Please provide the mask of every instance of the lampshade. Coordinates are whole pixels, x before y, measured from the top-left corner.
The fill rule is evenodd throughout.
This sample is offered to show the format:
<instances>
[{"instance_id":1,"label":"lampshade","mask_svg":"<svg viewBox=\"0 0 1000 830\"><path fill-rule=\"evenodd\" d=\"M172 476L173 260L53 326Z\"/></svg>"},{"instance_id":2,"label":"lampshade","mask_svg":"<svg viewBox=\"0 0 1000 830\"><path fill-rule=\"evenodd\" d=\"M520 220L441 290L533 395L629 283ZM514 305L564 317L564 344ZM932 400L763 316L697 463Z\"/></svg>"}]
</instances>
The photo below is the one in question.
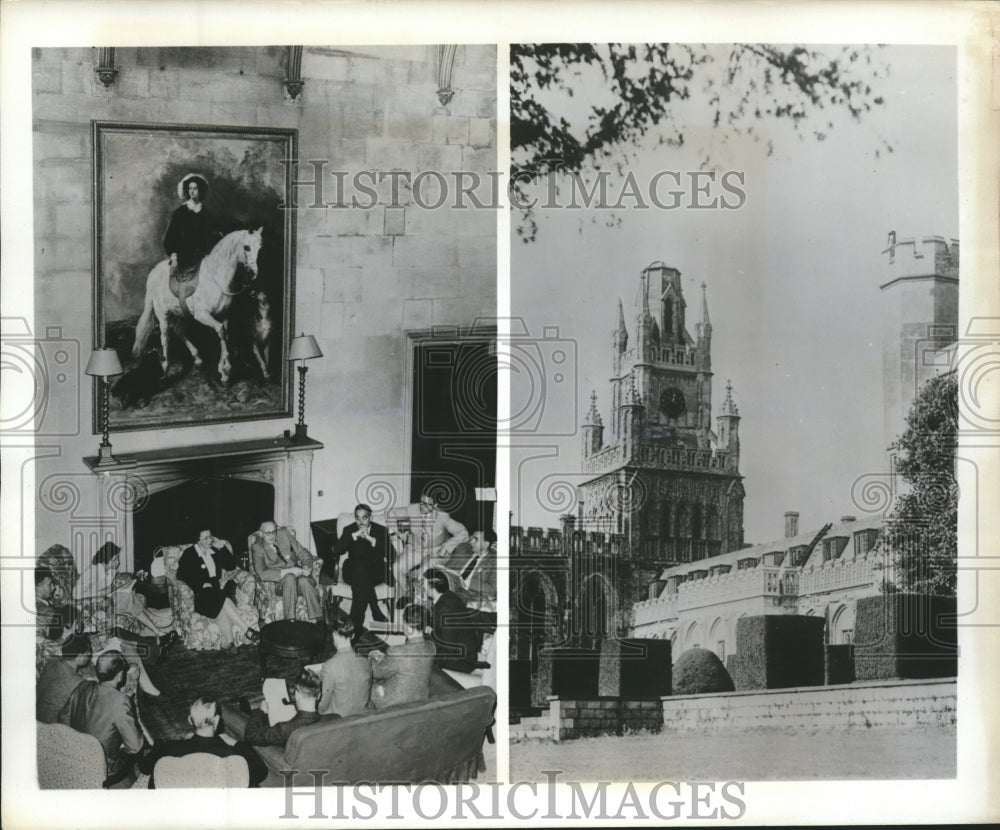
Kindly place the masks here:
<instances>
[{"instance_id":1,"label":"lampshade","mask_svg":"<svg viewBox=\"0 0 1000 830\"><path fill-rule=\"evenodd\" d=\"M303 360L321 357L322 353L313 335L307 335L301 334L292 340L289 351L288 360Z\"/></svg>"},{"instance_id":2,"label":"lampshade","mask_svg":"<svg viewBox=\"0 0 1000 830\"><path fill-rule=\"evenodd\" d=\"M123 369L116 350L112 348L98 348L93 350L85 370L86 374L99 377L109 377L122 374Z\"/></svg>"}]
</instances>

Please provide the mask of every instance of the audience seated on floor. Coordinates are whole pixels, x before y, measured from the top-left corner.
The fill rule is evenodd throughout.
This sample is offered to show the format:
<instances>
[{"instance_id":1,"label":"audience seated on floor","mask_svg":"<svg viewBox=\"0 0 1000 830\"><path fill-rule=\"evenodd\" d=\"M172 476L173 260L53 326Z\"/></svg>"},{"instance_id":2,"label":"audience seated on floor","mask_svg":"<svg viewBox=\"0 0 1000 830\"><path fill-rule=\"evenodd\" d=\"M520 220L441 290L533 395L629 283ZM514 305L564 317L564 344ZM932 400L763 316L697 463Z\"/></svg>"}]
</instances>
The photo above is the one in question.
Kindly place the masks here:
<instances>
[{"instance_id":1,"label":"audience seated on floor","mask_svg":"<svg viewBox=\"0 0 1000 830\"><path fill-rule=\"evenodd\" d=\"M389 647L387 651L373 650L369 655L372 667L372 679L371 704L377 709L383 709L397 704L426 699L429 693L430 681L436 650L434 642L426 638L425 631L429 624L429 615L423 606L411 605L403 609L402 620L406 641L402 644Z\"/></svg>"},{"instance_id":2,"label":"audience seated on floor","mask_svg":"<svg viewBox=\"0 0 1000 830\"><path fill-rule=\"evenodd\" d=\"M368 705L371 689L371 667L367 658L357 655L354 648L355 628L350 618L340 617L333 623L331 634L336 653L321 666L321 695L318 705L319 714L335 714L345 717L363 712Z\"/></svg>"},{"instance_id":3,"label":"audience seated on floor","mask_svg":"<svg viewBox=\"0 0 1000 830\"><path fill-rule=\"evenodd\" d=\"M251 710L246 699L240 699L240 709L249 716L244 731L244 740L249 744L255 746L285 746L292 733L298 729L323 720L339 718L337 714L321 715L316 711L321 691L320 676L308 668L303 668L296 679L292 695L296 711L292 720L270 724L266 699L262 702L260 708Z\"/></svg>"},{"instance_id":4,"label":"audience seated on floor","mask_svg":"<svg viewBox=\"0 0 1000 830\"><path fill-rule=\"evenodd\" d=\"M165 757L179 757L197 754L208 754L223 758L235 755L241 756L248 763L250 787L257 787L267 776L268 770L263 761L249 745L218 734L221 713L217 701L210 697L199 697L191 705L188 720L194 731L190 737L182 740L158 741L151 750L139 760L138 771L151 775L148 788L155 789L155 769L158 761Z\"/></svg>"},{"instance_id":5,"label":"audience seated on floor","mask_svg":"<svg viewBox=\"0 0 1000 830\"><path fill-rule=\"evenodd\" d=\"M485 666L478 659L484 635L489 628L489 622L482 613L468 609L464 601L454 592L450 590L447 576L438 569L432 568L424 572L427 593L433 603L431 631L436 650L435 664L443 669L466 673ZM495 615L491 615L493 628L495 626Z\"/></svg>"},{"instance_id":6,"label":"audience seated on floor","mask_svg":"<svg viewBox=\"0 0 1000 830\"><path fill-rule=\"evenodd\" d=\"M54 585L51 573L46 568L36 567L35 572L36 596L36 655L38 662L37 668L39 674L48 658L61 656L64 643L74 636L83 636L81 622L71 606L56 607L52 603ZM118 651L124 654L131 667L127 677L128 691L132 692L137 684L147 694L157 697L160 693L150 679L134 642L135 635L117 628L109 632L88 634L93 652L98 655L110 651Z\"/></svg>"},{"instance_id":7,"label":"audience seated on floor","mask_svg":"<svg viewBox=\"0 0 1000 830\"><path fill-rule=\"evenodd\" d=\"M129 698L122 690L125 685L128 665L120 651L109 651L99 656L95 665L97 682L85 682L77 685L58 716L58 722L95 737L99 740L104 750L106 761L106 787L123 783L130 784L134 778L134 765L136 757L146 744L144 733L139 721L134 698Z\"/></svg>"},{"instance_id":8,"label":"audience seated on floor","mask_svg":"<svg viewBox=\"0 0 1000 830\"><path fill-rule=\"evenodd\" d=\"M91 665L92 649L89 638L81 635L71 637L63 643L61 656L54 656L47 659L36 684L36 720L47 724L56 723L59 715L75 689L82 682L93 682L96 676Z\"/></svg>"}]
</instances>

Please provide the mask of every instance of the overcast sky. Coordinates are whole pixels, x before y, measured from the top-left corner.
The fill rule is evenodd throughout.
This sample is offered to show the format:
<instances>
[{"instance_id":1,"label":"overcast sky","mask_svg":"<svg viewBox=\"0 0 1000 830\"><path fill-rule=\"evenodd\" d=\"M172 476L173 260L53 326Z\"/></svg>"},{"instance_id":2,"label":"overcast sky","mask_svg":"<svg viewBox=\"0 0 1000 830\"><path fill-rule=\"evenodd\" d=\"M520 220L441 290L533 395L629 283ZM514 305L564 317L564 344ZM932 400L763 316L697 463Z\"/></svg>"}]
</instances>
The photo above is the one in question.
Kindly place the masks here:
<instances>
[{"instance_id":1,"label":"overcast sky","mask_svg":"<svg viewBox=\"0 0 1000 830\"><path fill-rule=\"evenodd\" d=\"M700 283L706 282L713 329L713 423L730 378L740 412L746 541L761 542L782 536L784 511L799 510L803 532L846 514L865 515L851 500L852 485L859 476L887 469L883 437L881 293L887 233L895 229L900 239L928 235L958 237L955 49L948 47L891 47L880 50L892 73L878 84L887 104L859 125L842 119L824 141L802 140L786 129L759 125L775 147L769 158L764 143L741 138L721 145L711 130L692 122L685 151L660 146L650 134L639 160L630 167L641 184L661 170L696 171L707 147L717 169L744 171L746 203L740 210L710 210L536 211L537 239L527 245L514 237L511 254L511 308L536 336L548 325L577 344L577 382L548 382L544 409L549 423L569 424L582 418L592 388L605 424L609 423L610 336L618 297L623 301L630 336L634 338L635 299L640 270L656 259L681 269L691 335L700 316ZM579 482L580 438L575 436L515 440L533 449L512 449L512 507L516 524L555 527L570 503L557 481ZM574 97L582 103L600 98L599 87L581 88ZM875 158L883 136L896 151ZM512 407L516 412L521 388L514 379Z\"/></svg>"}]
</instances>

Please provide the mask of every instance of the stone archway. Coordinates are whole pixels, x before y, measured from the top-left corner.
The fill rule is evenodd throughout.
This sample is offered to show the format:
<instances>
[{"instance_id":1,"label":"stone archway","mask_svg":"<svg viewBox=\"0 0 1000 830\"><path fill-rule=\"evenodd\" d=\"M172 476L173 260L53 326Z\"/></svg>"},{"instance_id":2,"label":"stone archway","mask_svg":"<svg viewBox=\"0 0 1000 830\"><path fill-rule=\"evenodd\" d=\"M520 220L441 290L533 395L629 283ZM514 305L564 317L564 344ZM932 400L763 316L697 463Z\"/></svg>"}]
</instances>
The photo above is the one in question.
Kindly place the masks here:
<instances>
[{"instance_id":1,"label":"stone archway","mask_svg":"<svg viewBox=\"0 0 1000 830\"><path fill-rule=\"evenodd\" d=\"M516 659L530 661L532 675L537 671L540 653L544 647L559 640L559 602L557 589L549 576L541 571L531 570L520 575L516 607L511 610L511 621L515 635L513 639Z\"/></svg>"}]
</instances>

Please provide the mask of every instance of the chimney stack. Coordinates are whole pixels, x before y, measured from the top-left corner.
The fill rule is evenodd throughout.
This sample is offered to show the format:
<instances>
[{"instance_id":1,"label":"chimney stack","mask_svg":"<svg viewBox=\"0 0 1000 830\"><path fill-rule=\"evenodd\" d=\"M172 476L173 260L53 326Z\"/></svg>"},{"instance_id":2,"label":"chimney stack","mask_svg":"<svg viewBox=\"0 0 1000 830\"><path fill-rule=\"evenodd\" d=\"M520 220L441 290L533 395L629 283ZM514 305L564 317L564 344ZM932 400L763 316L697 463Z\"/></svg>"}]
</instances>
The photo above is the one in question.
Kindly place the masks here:
<instances>
[{"instance_id":1,"label":"chimney stack","mask_svg":"<svg viewBox=\"0 0 1000 830\"><path fill-rule=\"evenodd\" d=\"M798 535L798 526L799 512L795 511L788 511L784 513L785 523L785 538L792 538Z\"/></svg>"}]
</instances>

